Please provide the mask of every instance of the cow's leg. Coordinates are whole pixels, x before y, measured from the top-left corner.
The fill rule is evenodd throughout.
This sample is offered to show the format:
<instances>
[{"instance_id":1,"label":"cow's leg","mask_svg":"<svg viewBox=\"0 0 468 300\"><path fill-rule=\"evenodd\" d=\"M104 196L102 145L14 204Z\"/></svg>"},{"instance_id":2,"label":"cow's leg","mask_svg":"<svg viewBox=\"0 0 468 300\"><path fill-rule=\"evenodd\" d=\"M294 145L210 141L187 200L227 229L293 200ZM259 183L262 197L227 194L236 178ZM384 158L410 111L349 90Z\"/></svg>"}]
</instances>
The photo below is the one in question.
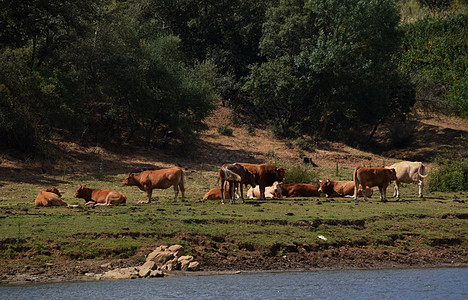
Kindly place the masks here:
<instances>
[{"instance_id":1,"label":"cow's leg","mask_svg":"<svg viewBox=\"0 0 468 300\"><path fill-rule=\"evenodd\" d=\"M147 194L147 201L142 201L142 200L137 203L141 204L140 203L146 204L151 203L152 191L152 189L151 188L147 188L146 190Z\"/></svg>"},{"instance_id":2,"label":"cow's leg","mask_svg":"<svg viewBox=\"0 0 468 300\"><path fill-rule=\"evenodd\" d=\"M422 180L421 179L418 183L419 189L419 197L422 198L423 196L424 181Z\"/></svg>"},{"instance_id":3,"label":"cow's leg","mask_svg":"<svg viewBox=\"0 0 468 300\"><path fill-rule=\"evenodd\" d=\"M241 195L242 203L246 203L245 202L243 195L243 184L241 183L239 183L240 187L240 191Z\"/></svg>"},{"instance_id":4,"label":"cow's leg","mask_svg":"<svg viewBox=\"0 0 468 300\"><path fill-rule=\"evenodd\" d=\"M259 186L260 194L260 199L265 200L265 186L261 185Z\"/></svg>"},{"instance_id":5,"label":"cow's leg","mask_svg":"<svg viewBox=\"0 0 468 300\"><path fill-rule=\"evenodd\" d=\"M224 204L224 198L225 200L224 193L224 187L225 183L224 179L221 178L221 198L222 202L220 203Z\"/></svg>"},{"instance_id":6,"label":"cow's leg","mask_svg":"<svg viewBox=\"0 0 468 300\"><path fill-rule=\"evenodd\" d=\"M400 198L399 186L399 182L397 181L395 181L394 184L394 192L393 197Z\"/></svg>"},{"instance_id":7,"label":"cow's leg","mask_svg":"<svg viewBox=\"0 0 468 300\"><path fill-rule=\"evenodd\" d=\"M178 195L179 191L179 189L178 185L174 185L173 188L174 186L174 191L175 195L174 202L177 202Z\"/></svg>"},{"instance_id":8,"label":"cow's leg","mask_svg":"<svg viewBox=\"0 0 468 300\"><path fill-rule=\"evenodd\" d=\"M183 180L181 180L180 184L179 182L179 187L182 194L182 202L186 201L184 200L185 196L185 189Z\"/></svg>"}]
</instances>

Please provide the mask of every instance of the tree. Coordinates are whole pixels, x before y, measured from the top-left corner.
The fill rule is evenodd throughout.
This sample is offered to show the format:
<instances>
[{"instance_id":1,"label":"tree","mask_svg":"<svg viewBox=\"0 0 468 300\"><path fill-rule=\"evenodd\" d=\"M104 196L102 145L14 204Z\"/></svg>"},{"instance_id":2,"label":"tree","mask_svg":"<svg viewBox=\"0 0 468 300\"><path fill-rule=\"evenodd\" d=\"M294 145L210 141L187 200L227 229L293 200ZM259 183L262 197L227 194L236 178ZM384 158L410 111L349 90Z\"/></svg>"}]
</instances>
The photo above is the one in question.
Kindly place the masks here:
<instances>
[{"instance_id":1,"label":"tree","mask_svg":"<svg viewBox=\"0 0 468 300\"><path fill-rule=\"evenodd\" d=\"M365 125L375 125L394 114L400 114L408 111L413 101L411 93L402 93L395 90L402 86L402 78L392 60L392 55L397 51L400 37L397 27L400 17L393 1L367 1L355 0L349 1L325 0L315 1L293 0L282 0L279 4L268 11L260 44L261 52L268 62L258 65L252 66L252 72L246 79L243 89L250 97L251 103L260 104L262 110L272 111L271 106L276 108L277 113L265 117L274 122L300 128L299 132L306 132L331 137L331 132L345 132L356 124ZM280 109L282 118L278 118Z\"/></svg>"}]
</instances>

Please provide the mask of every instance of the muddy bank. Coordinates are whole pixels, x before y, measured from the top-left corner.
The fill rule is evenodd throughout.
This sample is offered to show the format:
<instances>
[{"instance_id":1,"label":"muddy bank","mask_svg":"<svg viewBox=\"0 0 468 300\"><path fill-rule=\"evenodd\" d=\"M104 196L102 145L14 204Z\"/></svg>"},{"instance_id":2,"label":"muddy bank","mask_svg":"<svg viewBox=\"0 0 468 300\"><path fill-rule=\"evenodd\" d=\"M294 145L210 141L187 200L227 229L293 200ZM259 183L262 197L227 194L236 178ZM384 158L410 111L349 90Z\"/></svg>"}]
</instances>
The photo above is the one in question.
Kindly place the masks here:
<instances>
[{"instance_id":1,"label":"muddy bank","mask_svg":"<svg viewBox=\"0 0 468 300\"><path fill-rule=\"evenodd\" d=\"M205 252L200 248L193 251L194 256L201 264L201 271L193 272L176 271L167 273L166 276L174 276L224 274L247 272L280 271L330 270L351 269L411 268L428 267L468 266L468 250L459 248L422 248L417 250L373 249L361 247L342 247L318 251L308 251L299 247L291 247L290 251L281 248L281 252L274 255L259 251L245 249L229 254L221 252ZM112 269L136 266L142 263L136 258L121 260L103 261L87 260L81 261L67 260L58 258L42 266L23 265L22 261L5 261L0 268L0 284L6 285L79 281L88 281L95 280L96 275L104 273Z\"/></svg>"}]
</instances>

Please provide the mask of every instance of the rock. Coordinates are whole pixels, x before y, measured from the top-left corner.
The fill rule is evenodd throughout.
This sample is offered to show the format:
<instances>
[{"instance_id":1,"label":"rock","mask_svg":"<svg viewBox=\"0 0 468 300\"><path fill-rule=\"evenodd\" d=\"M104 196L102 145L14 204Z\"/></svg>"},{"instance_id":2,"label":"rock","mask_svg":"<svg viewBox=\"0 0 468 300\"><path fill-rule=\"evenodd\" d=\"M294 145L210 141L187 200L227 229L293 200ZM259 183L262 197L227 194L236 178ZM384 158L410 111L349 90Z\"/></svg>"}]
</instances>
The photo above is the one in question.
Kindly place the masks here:
<instances>
[{"instance_id":1,"label":"rock","mask_svg":"<svg viewBox=\"0 0 468 300\"><path fill-rule=\"evenodd\" d=\"M149 277L151 278L158 277L164 277L164 273L162 271L158 270L152 270L150 273Z\"/></svg>"},{"instance_id":2,"label":"rock","mask_svg":"<svg viewBox=\"0 0 468 300\"><path fill-rule=\"evenodd\" d=\"M165 252L160 252L156 254L156 256L150 260L147 259L147 261L153 261L157 264L159 265L163 265L167 263L169 261L173 259L174 259L174 253L167 251L163 251Z\"/></svg>"},{"instance_id":3,"label":"rock","mask_svg":"<svg viewBox=\"0 0 468 300\"><path fill-rule=\"evenodd\" d=\"M182 245L173 245L167 248L169 249L166 250L173 252L175 257L180 257L186 254L185 253L185 252Z\"/></svg>"},{"instance_id":4,"label":"rock","mask_svg":"<svg viewBox=\"0 0 468 300\"><path fill-rule=\"evenodd\" d=\"M132 279L137 278L139 277L139 273L136 267L129 267L128 268L124 268L116 269L108 271L101 276L100 278L105 279Z\"/></svg>"},{"instance_id":5,"label":"rock","mask_svg":"<svg viewBox=\"0 0 468 300\"><path fill-rule=\"evenodd\" d=\"M188 266L187 271L199 271L200 269L200 263L197 261L192 261Z\"/></svg>"},{"instance_id":6,"label":"rock","mask_svg":"<svg viewBox=\"0 0 468 300\"><path fill-rule=\"evenodd\" d=\"M180 263L179 263L177 258L173 258L173 259L168 261L161 267L159 268L162 270L172 271L180 269Z\"/></svg>"},{"instance_id":7,"label":"rock","mask_svg":"<svg viewBox=\"0 0 468 300\"><path fill-rule=\"evenodd\" d=\"M193 260L194 259L193 256L182 256L178 258L178 262L180 263L180 269L184 271L188 269L189 265Z\"/></svg>"},{"instance_id":8,"label":"rock","mask_svg":"<svg viewBox=\"0 0 468 300\"><path fill-rule=\"evenodd\" d=\"M146 263L139 267L139 276L142 277L146 277L150 276L151 271L156 270L157 270L157 266L155 262L153 261L147 261Z\"/></svg>"}]
</instances>

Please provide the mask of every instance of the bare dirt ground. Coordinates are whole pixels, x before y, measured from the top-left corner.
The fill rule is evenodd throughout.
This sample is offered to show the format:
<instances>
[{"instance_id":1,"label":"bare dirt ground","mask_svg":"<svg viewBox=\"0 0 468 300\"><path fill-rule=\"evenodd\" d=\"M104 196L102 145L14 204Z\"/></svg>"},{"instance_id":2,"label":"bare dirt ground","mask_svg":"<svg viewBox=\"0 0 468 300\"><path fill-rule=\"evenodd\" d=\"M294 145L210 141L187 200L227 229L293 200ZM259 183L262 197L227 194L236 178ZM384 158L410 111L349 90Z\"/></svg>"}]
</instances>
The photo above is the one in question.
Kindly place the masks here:
<instances>
[{"instance_id":1,"label":"bare dirt ground","mask_svg":"<svg viewBox=\"0 0 468 300\"><path fill-rule=\"evenodd\" d=\"M106 173L110 175L123 174L149 166L161 168L180 165L189 170L203 170L213 172L223 163L239 161L257 163L271 162L280 164L301 163L300 150L290 141L276 139L267 128L256 128L249 131L246 126L237 125L231 122L230 112L228 108L220 106L214 115L206 120L209 128L186 156L173 155L170 150L146 149L134 146L117 147L83 146L67 142L59 143L64 155L54 162L49 161L41 162L27 160L16 160L7 155L0 155L0 180L9 181L20 180L31 183L40 183L45 172L50 175L73 174L94 174L99 164L103 162L106 166ZM441 249L435 250L422 249L416 253L406 253L395 250L369 249L358 249L351 247L344 247L314 251L295 249L281 258L264 256L264 249L240 251L236 256L227 256L222 253L217 256L205 257L203 244L192 250L204 267L205 272L219 272L263 270L292 270L322 268L376 268L400 266L468 265L468 254L466 250ZM429 165L436 156L443 155L449 157L451 155L468 156L468 120L438 116L419 116L413 122L415 140L405 149L396 149L379 154L375 154L350 147L341 143L321 141L315 145L315 152L302 151L322 168L332 169L337 165L351 169L362 164L375 166L399 160L420 160ZM103 272L107 268L123 267L136 264L131 260L107 262L99 261L80 262L73 264L65 260L41 269L11 269L4 273L2 283L13 283L80 280L90 279L84 273L91 272L96 273ZM217 130L219 125L226 125L233 129L232 136L220 135Z\"/></svg>"}]
</instances>

